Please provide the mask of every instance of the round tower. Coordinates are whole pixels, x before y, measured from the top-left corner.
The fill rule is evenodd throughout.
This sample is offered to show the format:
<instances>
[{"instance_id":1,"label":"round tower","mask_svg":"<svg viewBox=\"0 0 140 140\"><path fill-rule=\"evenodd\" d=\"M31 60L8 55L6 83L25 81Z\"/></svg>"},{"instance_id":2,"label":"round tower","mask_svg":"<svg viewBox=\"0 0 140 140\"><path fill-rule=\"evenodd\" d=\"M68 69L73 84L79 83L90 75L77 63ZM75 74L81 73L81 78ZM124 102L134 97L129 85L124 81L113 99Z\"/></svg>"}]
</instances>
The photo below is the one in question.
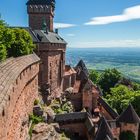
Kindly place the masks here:
<instances>
[{"instance_id":1,"label":"round tower","mask_svg":"<svg viewBox=\"0 0 140 140\"><path fill-rule=\"evenodd\" d=\"M138 136L139 126L140 120L132 105L130 104L127 109L123 112L117 120L117 121L120 125L120 133L125 132L130 132L134 133L136 140L138 140Z\"/></svg>"},{"instance_id":2,"label":"round tower","mask_svg":"<svg viewBox=\"0 0 140 140\"><path fill-rule=\"evenodd\" d=\"M55 0L28 0L27 5L27 10L29 17L29 27L33 29L34 30L42 30L42 26L44 22L44 18L46 23L47 28L45 28L51 32L53 32L53 22L54 14L55 4Z\"/></svg>"}]
</instances>

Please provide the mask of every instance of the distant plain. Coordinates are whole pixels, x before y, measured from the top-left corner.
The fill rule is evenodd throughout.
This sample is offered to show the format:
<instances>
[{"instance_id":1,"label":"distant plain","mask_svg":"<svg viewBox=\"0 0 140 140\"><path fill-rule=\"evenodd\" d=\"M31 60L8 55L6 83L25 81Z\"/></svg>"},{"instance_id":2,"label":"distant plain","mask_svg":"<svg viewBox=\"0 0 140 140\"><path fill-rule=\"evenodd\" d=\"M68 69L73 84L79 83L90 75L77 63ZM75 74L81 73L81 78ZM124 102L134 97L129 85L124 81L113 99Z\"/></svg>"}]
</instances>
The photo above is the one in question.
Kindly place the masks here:
<instances>
[{"instance_id":1,"label":"distant plain","mask_svg":"<svg viewBox=\"0 0 140 140\"><path fill-rule=\"evenodd\" d=\"M118 47L118 48L81 48L69 48L67 49L66 58L66 63L72 65L70 66L75 66L81 58L82 59L83 59L89 69L94 69L100 71L102 71L109 68L115 68L119 70L123 74L127 77L134 80L138 82L140 82L140 48L122 48Z\"/></svg>"}]
</instances>

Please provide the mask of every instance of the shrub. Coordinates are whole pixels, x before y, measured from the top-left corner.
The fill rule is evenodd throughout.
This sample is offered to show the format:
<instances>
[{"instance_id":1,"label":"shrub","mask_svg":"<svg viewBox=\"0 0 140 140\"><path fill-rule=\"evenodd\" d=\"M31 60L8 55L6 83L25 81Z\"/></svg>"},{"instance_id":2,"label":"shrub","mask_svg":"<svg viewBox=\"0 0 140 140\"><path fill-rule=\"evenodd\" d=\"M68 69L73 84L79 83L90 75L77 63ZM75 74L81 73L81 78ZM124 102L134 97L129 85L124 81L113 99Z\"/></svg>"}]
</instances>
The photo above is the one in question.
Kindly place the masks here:
<instances>
[{"instance_id":1,"label":"shrub","mask_svg":"<svg viewBox=\"0 0 140 140\"><path fill-rule=\"evenodd\" d=\"M37 124L41 122L43 122L43 118L39 116L39 117L32 114L29 116L29 120L32 121L33 124Z\"/></svg>"},{"instance_id":2,"label":"shrub","mask_svg":"<svg viewBox=\"0 0 140 140\"><path fill-rule=\"evenodd\" d=\"M108 69L106 70L101 74L99 79L98 84L100 86L104 93L110 92L110 88L113 88L118 82L121 78L121 73L115 69Z\"/></svg>"},{"instance_id":3,"label":"shrub","mask_svg":"<svg viewBox=\"0 0 140 140\"><path fill-rule=\"evenodd\" d=\"M95 70L90 70L90 72L89 77L91 81L95 84L97 84L97 83L99 79L99 72L98 72Z\"/></svg>"},{"instance_id":4,"label":"shrub","mask_svg":"<svg viewBox=\"0 0 140 140\"><path fill-rule=\"evenodd\" d=\"M31 54L35 48L35 46L32 41L30 34L26 31L22 29L14 28L16 29L10 29L14 31L12 33L14 36L14 41L12 41L9 48L8 49L8 57L15 56L13 57L17 57L19 56Z\"/></svg>"},{"instance_id":5,"label":"shrub","mask_svg":"<svg viewBox=\"0 0 140 140\"><path fill-rule=\"evenodd\" d=\"M2 44L0 44L0 61L1 61L5 60L7 56L7 52L6 47Z\"/></svg>"},{"instance_id":6,"label":"shrub","mask_svg":"<svg viewBox=\"0 0 140 140\"><path fill-rule=\"evenodd\" d=\"M38 105L39 104L39 100L37 99L36 100L35 98L34 105Z\"/></svg>"},{"instance_id":7,"label":"shrub","mask_svg":"<svg viewBox=\"0 0 140 140\"><path fill-rule=\"evenodd\" d=\"M123 133L122 131L119 137L120 140L136 140L135 134L131 131L124 131Z\"/></svg>"},{"instance_id":8,"label":"shrub","mask_svg":"<svg viewBox=\"0 0 140 140\"><path fill-rule=\"evenodd\" d=\"M17 57L19 56L31 54L35 48L35 44L34 46L32 39L30 35L26 30L17 28L10 28L6 25L4 21L0 19L0 61L1 61L5 59L7 58L5 57Z\"/></svg>"},{"instance_id":9,"label":"shrub","mask_svg":"<svg viewBox=\"0 0 140 140\"><path fill-rule=\"evenodd\" d=\"M42 117L39 116L39 117L32 114L30 115L29 116L29 121L31 122L31 126L29 130L29 134L31 138L32 136L32 132L35 125L36 124L40 123L44 121Z\"/></svg>"}]
</instances>

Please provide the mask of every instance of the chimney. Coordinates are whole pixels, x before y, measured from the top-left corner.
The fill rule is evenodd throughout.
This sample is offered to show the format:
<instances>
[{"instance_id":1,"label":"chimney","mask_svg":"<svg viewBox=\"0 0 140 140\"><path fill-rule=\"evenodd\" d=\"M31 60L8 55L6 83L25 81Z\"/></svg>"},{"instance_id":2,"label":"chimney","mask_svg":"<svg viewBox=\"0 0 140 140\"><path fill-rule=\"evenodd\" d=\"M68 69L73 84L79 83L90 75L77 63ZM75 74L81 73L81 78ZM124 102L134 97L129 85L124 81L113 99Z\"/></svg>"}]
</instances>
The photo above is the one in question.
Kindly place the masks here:
<instances>
[{"instance_id":1,"label":"chimney","mask_svg":"<svg viewBox=\"0 0 140 140\"><path fill-rule=\"evenodd\" d=\"M55 33L58 34L58 29L59 28L55 29Z\"/></svg>"}]
</instances>

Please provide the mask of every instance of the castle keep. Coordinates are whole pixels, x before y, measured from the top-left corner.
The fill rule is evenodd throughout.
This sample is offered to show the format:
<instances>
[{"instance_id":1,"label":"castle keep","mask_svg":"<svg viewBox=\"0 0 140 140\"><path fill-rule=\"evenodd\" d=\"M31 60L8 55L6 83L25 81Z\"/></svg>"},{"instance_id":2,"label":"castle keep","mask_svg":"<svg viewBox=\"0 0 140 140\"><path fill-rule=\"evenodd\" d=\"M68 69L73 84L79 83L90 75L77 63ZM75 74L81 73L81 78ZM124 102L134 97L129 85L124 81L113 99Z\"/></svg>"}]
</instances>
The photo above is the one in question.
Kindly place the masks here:
<instances>
[{"instance_id":1,"label":"castle keep","mask_svg":"<svg viewBox=\"0 0 140 140\"><path fill-rule=\"evenodd\" d=\"M53 23L55 4L55 0L29 0L27 3L27 8L29 19L29 29L30 33L34 39L34 43L37 44L37 48L36 52L37 54L41 59L42 63L40 64L39 81L39 85L42 87L48 87L48 88L52 94L55 94L55 96L58 96L58 90L60 94L62 90L62 88L64 75L65 69L65 59L66 43L63 38L61 38L58 34L58 32L54 32L53 29Z\"/></svg>"},{"instance_id":2,"label":"castle keep","mask_svg":"<svg viewBox=\"0 0 140 140\"><path fill-rule=\"evenodd\" d=\"M46 94L50 97L51 101L54 99L58 99L60 101L63 97L72 103L72 105L74 108L74 112L70 113L60 114L54 115L53 123L59 123L60 129L64 132L69 132L76 136L82 140L120 140L119 137L122 132L130 131L134 133L136 140L138 140L138 135L140 120L131 103L124 112L120 115L115 112L106 102L102 97L102 92L99 87L94 84L89 78L89 73L87 68L83 60L80 60L78 64L74 67L65 64L66 42L63 38L60 37L57 29L54 33L53 26L53 22L55 6L55 0L28 0L27 5L27 9L29 20L29 27L22 27L29 32L32 38L34 43L37 47L34 54L29 55L16 58L10 58L0 64L0 140L27 140L27 138L30 126L29 121L29 114L33 113L34 102L38 97L38 88L44 89Z\"/></svg>"}]
</instances>

